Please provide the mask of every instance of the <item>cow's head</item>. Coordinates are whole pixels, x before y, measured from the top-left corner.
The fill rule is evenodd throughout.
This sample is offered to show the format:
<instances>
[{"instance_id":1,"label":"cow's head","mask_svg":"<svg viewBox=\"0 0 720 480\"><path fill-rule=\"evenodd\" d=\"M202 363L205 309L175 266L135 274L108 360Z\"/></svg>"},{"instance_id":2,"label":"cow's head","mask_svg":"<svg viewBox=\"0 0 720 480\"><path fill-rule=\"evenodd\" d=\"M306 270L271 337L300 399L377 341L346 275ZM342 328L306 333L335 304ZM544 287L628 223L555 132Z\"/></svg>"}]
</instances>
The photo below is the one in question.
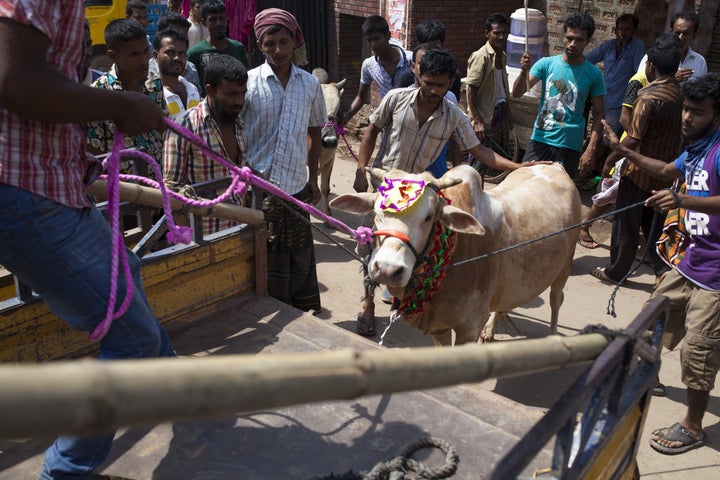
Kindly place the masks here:
<instances>
[{"instance_id":1,"label":"cow's head","mask_svg":"<svg viewBox=\"0 0 720 480\"><path fill-rule=\"evenodd\" d=\"M335 126L335 122L340 105L340 99L343 92L343 88L346 82L346 78L341 81L336 83L325 83L321 84L328 117L328 123L323 127L321 135L322 146L326 148L335 148L338 144L338 137Z\"/></svg>"},{"instance_id":2,"label":"cow's head","mask_svg":"<svg viewBox=\"0 0 720 480\"><path fill-rule=\"evenodd\" d=\"M345 194L335 198L331 203L331 207L352 213L367 214L375 210L375 231L382 234L377 236L376 243L377 247L370 257L369 270L373 280L391 287L404 287L409 281L417 261L417 256L422 257L433 233L435 224L439 222L454 231L469 234L483 235L485 231L481 224L471 215L449 204L439 192L443 189L458 184L461 180L453 179L451 171L439 180L426 173L414 175L397 170L385 171L378 169L371 169L371 175L382 182L376 193Z\"/></svg>"}]
</instances>

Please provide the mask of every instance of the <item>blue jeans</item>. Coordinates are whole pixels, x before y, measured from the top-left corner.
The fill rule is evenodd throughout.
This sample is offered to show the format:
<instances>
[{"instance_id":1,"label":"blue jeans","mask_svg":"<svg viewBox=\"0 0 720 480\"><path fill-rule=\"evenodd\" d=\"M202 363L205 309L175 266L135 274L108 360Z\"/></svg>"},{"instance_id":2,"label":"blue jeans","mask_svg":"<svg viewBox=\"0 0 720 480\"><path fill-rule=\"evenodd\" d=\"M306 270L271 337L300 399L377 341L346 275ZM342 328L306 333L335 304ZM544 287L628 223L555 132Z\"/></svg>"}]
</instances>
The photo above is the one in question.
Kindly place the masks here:
<instances>
[{"instance_id":1,"label":"blue jeans","mask_svg":"<svg viewBox=\"0 0 720 480\"><path fill-rule=\"evenodd\" d=\"M0 184L0 263L33 289L56 315L75 329L90 333L105 316L110 287L111 230L97 209L93 208L76 209L67 207L41 196L4 184ZM132 301L126 313L116 320L100 344L100 359L119 359L175 356L166 332L153 315L143 290L140 275L140 259L128 250L128 259L133 276L134 292ZM92 438L60 437L46 452L41 479L90 478L93 470L108 456L114 433ZM126 289L126 284L122 275L118 282L118 296L116 307L122 303Z\"/></svg>"}]
</instances>

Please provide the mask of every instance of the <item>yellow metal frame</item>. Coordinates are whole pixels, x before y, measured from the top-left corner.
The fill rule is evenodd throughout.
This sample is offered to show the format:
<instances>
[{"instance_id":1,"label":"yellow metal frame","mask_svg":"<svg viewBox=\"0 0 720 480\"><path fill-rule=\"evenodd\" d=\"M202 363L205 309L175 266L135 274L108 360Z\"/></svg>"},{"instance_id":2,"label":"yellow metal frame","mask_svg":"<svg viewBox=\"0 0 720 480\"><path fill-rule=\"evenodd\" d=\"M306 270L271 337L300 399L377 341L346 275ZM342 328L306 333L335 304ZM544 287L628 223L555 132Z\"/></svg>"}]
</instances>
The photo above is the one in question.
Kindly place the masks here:
<instances>
[{"instance_id":1,"label":"yellow metal frame","mask_svg":"<svg viewBox=\"0 0 720 480\"><path fill-rule=\"evenodd\" d=\"M100 47L105 47L104 32L106 26L112 21L116 19L126 18L125 9L128 0L112 0L111 6L85 6L85 12L86 18L89 24L92 42L94 50Z\"/></svg>"},{"instance_id":2,"label":"yellow metal frame","mask_svg":"<svg viewBox=\"0 0 720 480\"><path fill-rule=\"evenodd\" d=\"M177 330L226 307L226 303L244 294L253 293L261 296L266 294L266 254L264 229L263 225L256 227L247 226L238 232L181 250L171 255L144 263L141 270L144 288L153 312L160 322L170 331ZM59 319L39 300L14 306L0 311L0 362L33 362L75 357L95 353L97 345L90 342L86 333L75 331Z\"/></svg>"}]
</instances>

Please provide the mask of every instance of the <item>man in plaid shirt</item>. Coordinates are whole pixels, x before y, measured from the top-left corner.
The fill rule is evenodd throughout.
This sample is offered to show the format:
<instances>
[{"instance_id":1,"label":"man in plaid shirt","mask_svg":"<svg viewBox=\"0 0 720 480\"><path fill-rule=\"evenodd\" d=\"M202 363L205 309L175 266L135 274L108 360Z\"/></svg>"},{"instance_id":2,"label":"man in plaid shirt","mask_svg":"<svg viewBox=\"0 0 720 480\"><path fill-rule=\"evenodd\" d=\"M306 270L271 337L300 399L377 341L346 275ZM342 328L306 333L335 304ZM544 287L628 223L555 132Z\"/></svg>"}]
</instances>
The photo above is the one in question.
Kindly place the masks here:
<instances>
[{"instance_id":1,"label":"man in plaid shirt","mask_svg":"<svg viewBox=\"0 0 720 480\"><path fill-rule=\"evenodd\" d=\"M164 129L164 114L146 94L89 88L83 85L81 76L85 45L83 32L84 10L82 0L5 0L0 3L0 263L33 289L55 314L77 330L91 332L104 318L110 291L111 231L87 194L87 186L99 173L99 163L85 153L86 132L84 124L109 118L124 132L131 135ZM116 319L100 343L100 357L104 359L175 356L168 337L151 312L140 280L138 256L127 250L135 290L127 313ZM114 434L110 432L96 437L60 437L47 449L40 479L62 478L88 479L109 454ZM125 278L118 278L118 292L127 291Z\"/></svg>"},{"instance_id":2,"label":"man in plaid shirt","mask_svg":"<svg viewBox=\"0 0 720 480\"><path fill-rule=\"evenodd\" d=\"M248 76L244 65L234 57L225 54L213 57L208 63L205 73L205 87L207 95L197 106L185 113L181 123L205 141L211 149L238 166L243 166L246 156L242 122L239 116L244 104ZM226 167L209 158L196 146L170 130L167 135L163 153L164 175L166 183L173 186L190 185L228 176L230 173ZM218 219L208 217L203 220L203 234L210 234L220 229L232 226L232 222L222 222Z\"/></svg>"}]
</instances>

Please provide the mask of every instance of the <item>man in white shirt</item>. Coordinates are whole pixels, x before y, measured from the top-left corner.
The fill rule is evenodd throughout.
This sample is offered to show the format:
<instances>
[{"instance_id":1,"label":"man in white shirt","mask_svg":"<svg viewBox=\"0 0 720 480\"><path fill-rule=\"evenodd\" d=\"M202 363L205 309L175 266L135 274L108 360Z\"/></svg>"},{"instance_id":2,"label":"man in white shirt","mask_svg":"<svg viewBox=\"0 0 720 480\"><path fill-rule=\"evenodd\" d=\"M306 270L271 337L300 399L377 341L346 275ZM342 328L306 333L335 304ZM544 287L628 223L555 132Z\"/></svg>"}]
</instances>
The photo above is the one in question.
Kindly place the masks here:
<instances>
[{"instance_id":1,"label":"man in white shirt","mask_svg":"<svg viewBox=\"0 0 720 480\"><path fill-rule=\"evenodd\" d=\"M682 59L675 75L676 80L681 83L691 78L698 78L705 75L708 71L706 61L703 56L693 50L690 46L694 40L700 25L700 21L699 16L691 12L682 12L674 15L671 21L671 32L680 39L682 44L681 57ZM647 62L647 55L645 55L641 61L638 69L638 73L645 71L645 66Z\"/></svg>"},{"instance_id":2,"label":"man in white shirt","mask_svg":"<svg viewBox=\"0 0 720 480\"><path fill-rule=\"evenodd\" d=\"M172 28L181 31L187 38L191 24L182 14L175 12L170 12L160 17L157 22L157 32L161 32L169 28ZM183 78L194 85L199 92L201 89L199 75L196 67L192 62L185 60L185 70L181 74ZM155 58L151 57L149 63L149 73L159 74L158 66ZM154 45L151 50L155 50Z\"/></svg>"},{"instance_id":3,"label":"man in white shirt","mask_svg":"<svg viewBox=\"0 0 720 480\"><path fill-rule=\"evenodd\" d=\"M188 34L189 48L190 48L209 36L209 31L202 21L200 12L201 0L193 0L191 3L190 15L188 19L191 24Z\"/></svg>"},{"instance_id":4,"label":"man in white shirt","mask_svg":"<svg viewBox=\"0 0 720 480\"><path fill-rule=\"evenodd\" d=\"M192 108L200 102L201 98L196 87L181 76L185 68L188 41L184 33L174 28L170 28L157 33L154 39L154 46L153 57L157 64L169 115L172 120L178 121L186 111Z\"/></svg>"}]
</instances>

